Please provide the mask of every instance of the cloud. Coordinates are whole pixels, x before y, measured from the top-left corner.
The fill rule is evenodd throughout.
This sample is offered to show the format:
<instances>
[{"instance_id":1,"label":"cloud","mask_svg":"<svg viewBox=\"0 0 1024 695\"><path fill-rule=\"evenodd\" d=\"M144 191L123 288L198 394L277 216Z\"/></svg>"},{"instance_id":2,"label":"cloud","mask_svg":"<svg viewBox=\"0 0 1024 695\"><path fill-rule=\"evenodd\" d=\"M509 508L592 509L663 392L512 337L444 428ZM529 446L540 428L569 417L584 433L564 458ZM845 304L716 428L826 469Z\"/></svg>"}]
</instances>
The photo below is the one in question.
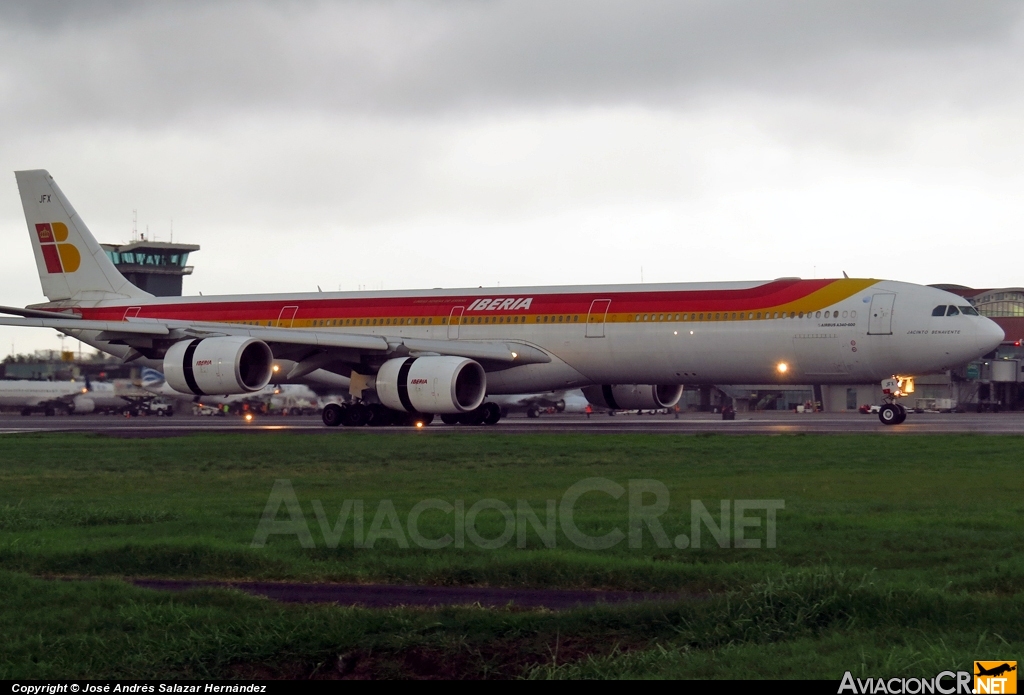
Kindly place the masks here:
<instances>
[{"instance_id":1,"label":"cloud","mask_svg":"<svg viewBox=\"0 0 1024 695\"><path fill-rule=\"evenodd\" d=\"M987 94L992 99L1008 93L1006 79L1019 88L1021 4L1015 1L901 0L830 3L801 0L578 2L518 0L501 2L392 2L28 3L3 18L0 31L0 122L60 125L89 122L150 127L182 120L200 122L252 111L385 114L417 116L464 110L598 106L627 103L667 106L726 92L795 95L844 100L872 97L887 102L951 100L989 84L986 75L998 76L1003 88Z\"/></svg>"}]
</instances>

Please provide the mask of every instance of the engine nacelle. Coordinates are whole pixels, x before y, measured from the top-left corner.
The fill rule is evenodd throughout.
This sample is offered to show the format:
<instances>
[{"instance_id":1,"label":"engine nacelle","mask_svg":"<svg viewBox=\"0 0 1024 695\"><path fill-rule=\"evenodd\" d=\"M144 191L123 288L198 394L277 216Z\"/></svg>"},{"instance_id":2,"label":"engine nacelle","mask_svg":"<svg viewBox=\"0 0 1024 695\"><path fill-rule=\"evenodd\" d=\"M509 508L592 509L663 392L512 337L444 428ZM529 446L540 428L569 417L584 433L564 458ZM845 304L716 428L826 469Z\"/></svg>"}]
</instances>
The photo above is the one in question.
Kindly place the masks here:
<instances>
[{"instance_id":1,"label":"engine nacelle","mask_svg":"<svg viewBox=\"0 0 1024 695\"><path fill-rule=\"evenodd\" d=\"M273 355L268 345L260 340L244 336L227 336L183 341L170 346L164 358L164 371L166 382L174 389L182 393L197 395L225 395L249 393L261 390L267 386L271 379Z\"/></svg>"},{"instance_id":2,"label":"engine nacelle","mask_svg":"<svg viewBox=\"0 0 1024 695\"><path fill-rule=\"evenodd\" d=\"M585 387L582 389L585 396L590 403L596 406L613 410L634 410L672 408L679 402L683 392L683 385L602 385Z\"/></svg>"},{"instance_id":3,"label":"engine nacelle","mask_svg":"<svg viewBox=\"0 0 1024 695\"><path fill-rule=\"evenodd\" d=\"M96 408L95 401L91 398L84 396L78 396L73 399L73 412L76 414L86 414L94 412Z\"/></svg>"},{"instance_id":4,"label":"engine nacelle","mask_svg":"<svg viewBox=\"0 0 1024 695\"><path fill-rule=\"evenodd\" d=\"M470 359L456 356L429 356L414 358L395 358L384 363L376 375L376 393L382 404L395 410L428 414L452 414L472 411L481 405L486 394L486 375L480 364Z\"/></svg>"}]
</instances>

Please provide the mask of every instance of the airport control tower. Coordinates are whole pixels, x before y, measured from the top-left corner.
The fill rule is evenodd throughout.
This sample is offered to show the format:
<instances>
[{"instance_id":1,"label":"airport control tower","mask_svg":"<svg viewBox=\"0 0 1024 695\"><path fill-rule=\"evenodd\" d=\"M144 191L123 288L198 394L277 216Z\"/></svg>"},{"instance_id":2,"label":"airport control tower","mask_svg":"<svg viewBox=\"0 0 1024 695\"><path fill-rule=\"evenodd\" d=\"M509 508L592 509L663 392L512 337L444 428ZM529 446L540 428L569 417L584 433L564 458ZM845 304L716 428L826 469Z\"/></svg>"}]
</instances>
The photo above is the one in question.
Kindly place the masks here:
<instances>
[{"instance_id":1,"label":"airport control tower","mask_svg":"<svg viewBox=\"0 0 1024 695\"><path fill-rule=\"evenodd\" d=\"M139 239L123 245L101 244L108 256L124 277L137 287L156 296L166 297L182 295L183 276L192 274L194 268L187 264L190 254L200 250L200 246L187 244L147 240L144 233Z\"/></svg>"}]
</instances>

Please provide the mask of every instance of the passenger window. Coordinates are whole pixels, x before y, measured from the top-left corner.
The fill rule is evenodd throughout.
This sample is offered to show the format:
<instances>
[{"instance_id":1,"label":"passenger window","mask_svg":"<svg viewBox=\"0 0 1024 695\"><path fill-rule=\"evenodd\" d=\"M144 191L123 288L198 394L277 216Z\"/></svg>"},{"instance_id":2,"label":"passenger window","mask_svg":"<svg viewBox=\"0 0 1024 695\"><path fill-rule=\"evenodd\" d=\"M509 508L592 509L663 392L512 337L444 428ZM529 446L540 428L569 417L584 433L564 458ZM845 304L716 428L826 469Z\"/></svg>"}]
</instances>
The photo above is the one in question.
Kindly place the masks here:
<instances>
[{"instance_id":1,"label":"passenger window","mask_svg":"<svg viewBox=\"0 0 1024 695\"><path fill-rule=\"evenodd\" d=\"M756 317L757 319L761 319L761 312L757 312Z\"/></svg>"},{"instance_id":2,"label":"passenger window","mask_svg":"<svg viewBox=\"0 0 1024 695\"><path fill-rule=\"evenodd\" d=\"M959 311L956 306L950 305L948 307L946 315L948 316L959 315Z\"/></svg>"},{"instance_id":3,"label":"passenger window","mask_svg":"<svg viewBox=\"0 0 1024 695\"><path fill-rule=\"evenodd\" d=\"M854 319L856 319L857 315L857 312L854 310L850 312L850 317Z\"/></svg>"},{"instance_id":4,"label":"passenger window","mask_svg":"<svg viewBox=\"0 0 1024 695\"><path fill-rule=\"evenodd\" d=\"M938 316L944 316L946 311L946 305L941 305L934 308L932 314L933 317Z\"/></svg>"},{"instance_id":5,"label":"passenger window","mask_svg":"<svg viewBox=\"0 0 1024 695\"><path fill-rule=\"evenodd\" d=\"M842 316L844 318L846 318L848 316L848 312L847 311L843 311Z\"/></svg>"},{"instance_id":6,"label":"passenger window","mask_svg":"<svg viewBox=\"0 0 1024 695\"><path fill-rule=\"evenodd\" d=\"M821 317L821 313L822 312L818 311L816 312L815 313L815 318L819 318ZM825 317L828 318L828 312L825 312Z\"/></svg>"}]
</instances>

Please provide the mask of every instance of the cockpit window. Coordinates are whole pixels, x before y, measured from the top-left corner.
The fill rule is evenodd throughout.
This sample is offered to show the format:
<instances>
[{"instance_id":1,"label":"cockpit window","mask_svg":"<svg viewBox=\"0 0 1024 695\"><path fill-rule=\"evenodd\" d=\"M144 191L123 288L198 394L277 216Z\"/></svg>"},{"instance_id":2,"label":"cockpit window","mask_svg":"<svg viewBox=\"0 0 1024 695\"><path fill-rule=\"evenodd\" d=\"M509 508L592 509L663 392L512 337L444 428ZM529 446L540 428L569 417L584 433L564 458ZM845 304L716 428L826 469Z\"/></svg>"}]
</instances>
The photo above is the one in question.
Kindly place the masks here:
<instances>
[{"instance_id":1,"label":"cockpit window","mask_svg":"<svg viewBox=\"0 0 1024 695\"><path fill-rule=\"evenodd\" d=\"M959 309L962 314L968 315L979 316L979 314L974 307L970 306L959 306Z\"/></svg>"},{"instance_id":2,"label":"cockpit window","mask_svg":"<svg viewBox=\"0 0 1024 695\"><path fill-rule=\"evenodd\" d=\"M946 305L941 305L933 308L932 316L944 316L946 311Z\"/></svg>"},{"instance_id":3,"label":"cockpit window","mask_svg":"<svg viewBox=\"0 0 1024 695\"><path fill-rule=\"evenodd\" d=\"M959 315L959 311L956 306L951 305L949 306L948 306L946 315L948 316Z\"/></svg>"}]
</instances>

